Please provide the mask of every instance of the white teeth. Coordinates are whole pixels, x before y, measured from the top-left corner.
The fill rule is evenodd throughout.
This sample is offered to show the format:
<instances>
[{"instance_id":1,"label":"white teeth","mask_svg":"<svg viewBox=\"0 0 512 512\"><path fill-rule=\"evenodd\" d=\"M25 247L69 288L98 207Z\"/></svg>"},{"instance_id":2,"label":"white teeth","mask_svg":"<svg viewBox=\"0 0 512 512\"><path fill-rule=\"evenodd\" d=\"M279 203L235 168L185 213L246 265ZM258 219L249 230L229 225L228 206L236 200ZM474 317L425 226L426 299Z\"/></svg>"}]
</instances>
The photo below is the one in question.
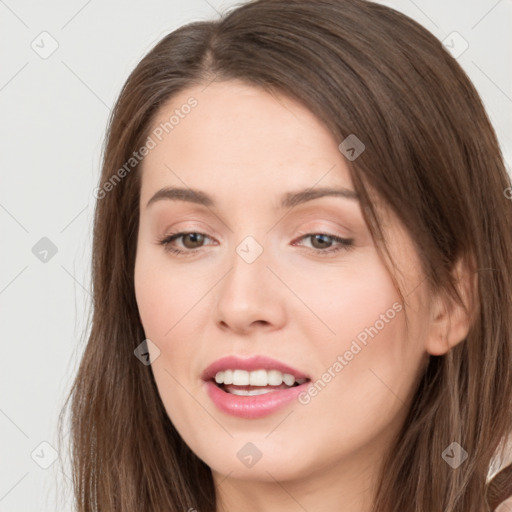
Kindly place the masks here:
<instances>
[{"instance_id":1,"label":"white teeth","mask_svg":"<svg viewBox=\"0 0 512 512\"><path fill-rule=\"evenodd\" d=\"M251 371L249 374L249 384L252 386L267 386L268 382L267 374L266 370L257 370L255 371Z\"/></svg>"},{"instance_id":2,"label":"white teeth","mask_svg":"<svg viewBox=\"0 0 512 512\"><path fill-rule=\"evenodd\" d=\"M295 378L293 375L289 374L284 374L283 376L283 380L286 385L291 386L295 383Z\"/></svg>"},{"instance_id":3,"label":"white teeth","mask_svg":"<svg viewBox=\"0 0 512 512\"><path fill-rule=\"evenodd\" d=\"M233 382L233 371L229 370L226 370L224 373L224 383L227 384L232 384Z\"/></svg>"},{"instance_id":4,"label":"white teeth","mask_svg":"<svg viewBox=\"0 0 512 512\"><path fill-rule=\"evenodd\" d=\"M236 369L238 370L233 370L233 384L236 385L242 386L243 385L249 385L249 372L244 370L240 370Z\"/></svg>"},{"instance_id":5,"label":"white teeth","mask_svg":"<svg viewBox=\"0 0 512 512\"><path fill-rule=\"evenodd\" d=\"M274 386L279 385L281 384L283 379L283 374L279 371L275 370L271 370L267 372L268 383L269 385L273 385Z\"/></svg>"},{"instance_id":6,"label":"white teeth","mask_svg":"<svg viewBox=\"0 0 512 512\"><path fill-rule=\"evenodd\" d=\"M248 372L250 371L236 369L232 370L219 371L215 376L215 382L218 384L231 384L239 386L244 386L248 385L255 386L280 386L283 382L288 386L293 386L296 381L299 384L305 383L306 379L296 379L293 375L281 372L277 370L268 370L262 369Z\"/></svg>"}]
</instances>

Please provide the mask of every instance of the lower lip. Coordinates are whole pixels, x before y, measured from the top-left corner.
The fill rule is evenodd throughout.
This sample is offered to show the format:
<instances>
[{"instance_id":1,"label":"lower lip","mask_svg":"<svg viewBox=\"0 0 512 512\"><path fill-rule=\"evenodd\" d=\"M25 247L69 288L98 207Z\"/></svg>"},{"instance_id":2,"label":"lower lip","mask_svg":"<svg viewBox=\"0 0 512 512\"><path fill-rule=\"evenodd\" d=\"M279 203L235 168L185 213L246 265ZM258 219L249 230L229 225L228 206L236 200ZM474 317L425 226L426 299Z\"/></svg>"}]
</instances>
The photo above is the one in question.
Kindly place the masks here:
<instances>
[{"instance_id":1,"label":"lower lip","mask_svg":"<svg viewBox=\"0 0 512 512\"><path fill-rule=\"evenodd\" d=\"M254 419L263 417L271 414L283 408L297 398L297 396L307 388L310 383L309 381L297 386L286 389L282 389L259 395L251 396L241 396L228 393L219 388L212 380L205 383L208 395L219 410L225 413L242 418L249 419Z\"/></svg>"}]
</instances>

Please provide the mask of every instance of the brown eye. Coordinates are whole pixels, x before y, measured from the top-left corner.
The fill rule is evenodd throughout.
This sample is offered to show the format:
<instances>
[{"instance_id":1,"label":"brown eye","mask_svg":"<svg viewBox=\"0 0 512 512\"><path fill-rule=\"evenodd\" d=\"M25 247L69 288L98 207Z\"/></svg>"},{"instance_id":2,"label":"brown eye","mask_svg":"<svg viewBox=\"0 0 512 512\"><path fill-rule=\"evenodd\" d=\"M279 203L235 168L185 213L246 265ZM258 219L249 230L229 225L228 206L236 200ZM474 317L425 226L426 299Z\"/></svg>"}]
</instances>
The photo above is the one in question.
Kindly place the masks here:
<instances>
[{"instance_id":1,"label":"brown eye","mask_svg":"<svg viewBox=\"0 0 512 512\"><path fill-rule=\"evenodd\" d=\"M320 234L316 234L314 235L310 235L311 243L312 241L312 246L317 249L325 249L332 245L332 240L330 241L333 237L332 237L328 235Z\"/></svg>"},{"instance_id":2,"label":"brown eye","mask_svg":"<svg viewBox=\"0 0 512 512\"><path fill-rule=\"evenodd\" d=\"M160 245L164 246L165 251L179 255L187 255L195 254L197 250L199 250L204 243L206 238L207 239L211 238L201 233L195 232L179 232L171 234L159 241Z\"/></svg>"},{"instance_id":3,"label":"brown eye","mask_svg":"<svg viewBox=\"0 0 512 512\"><path fill-rule=\"evenodd\" d=\"M204 244L204 237L205 236L200 233L187 233L183 235L182 236L182 242L184 247L188 249L194 249L199 247L203 242Z\"/></svg>"},{"instance_id":4,"label":"brown eye","mask_svg":"<svg viewBox=\"0 0 512 512\"><path fill-rule=\"evenodd\" d=\"M308 240L312 246L305 248L316 254L322 256L327 256L334 255L340 251L345 250L351 250L354 246L354 239L347 239L334 235L323 233L310 233L302 236L299 240Z\"/></svg>"}]
</instances>

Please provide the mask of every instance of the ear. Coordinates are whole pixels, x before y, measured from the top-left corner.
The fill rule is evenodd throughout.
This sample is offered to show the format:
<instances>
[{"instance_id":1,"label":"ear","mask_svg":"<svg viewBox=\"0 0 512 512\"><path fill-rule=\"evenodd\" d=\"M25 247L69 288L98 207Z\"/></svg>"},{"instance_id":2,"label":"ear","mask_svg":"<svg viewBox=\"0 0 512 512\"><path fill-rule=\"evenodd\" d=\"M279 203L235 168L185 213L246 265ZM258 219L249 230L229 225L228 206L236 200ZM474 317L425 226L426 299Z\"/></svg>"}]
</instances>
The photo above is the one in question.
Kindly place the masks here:
<instances>
[{"instance_id":1,"label":"ear","mask_svg":"<svg viewBox=\"0 0 512 512\"><path fill-rule=\"evenodd\" d=\"M466 339L474 318L477 286L477 275L472 264L461 258L457 261L452 272L453 282L461 297L463 305L459 304L456 300L451 298L446 292L435 296L432 301L431 307L430 330L426 343L426 351L432 355L443 355L450 351L454 346Z\"/></svg>"}]
</instances>

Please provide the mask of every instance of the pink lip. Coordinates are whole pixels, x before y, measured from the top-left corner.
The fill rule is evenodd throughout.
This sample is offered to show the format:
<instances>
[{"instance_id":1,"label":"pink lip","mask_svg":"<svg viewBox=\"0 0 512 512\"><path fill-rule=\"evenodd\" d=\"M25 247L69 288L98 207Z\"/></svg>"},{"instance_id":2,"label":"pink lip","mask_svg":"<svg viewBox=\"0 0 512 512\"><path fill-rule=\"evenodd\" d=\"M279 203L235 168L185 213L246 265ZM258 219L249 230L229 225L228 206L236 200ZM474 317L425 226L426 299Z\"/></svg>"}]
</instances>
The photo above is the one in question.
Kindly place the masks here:
<instances>
[{"instance_id":1,"label":"pink lip","mask_svg":"<svg viewBox=\"0 0 512 512\"><path fill-rule=\"evenodd\" d=\"M299 394L309 386L310 380L308 376L297 370L276 360L263 356L259 356L243 359L233 356L228 356L218 360L206 368L202 375L207 393L212 401L220 411L235 416L247 419L254 419L263 417L273 413L295 400ZM228 393L217 386L214 381L216 373L228 369L240 369L248 371L263 369L269 370L273 369L294 375L297 379L308 378L307 382L295 387L273 391L265 394L252 396L240 396Z\"/></svg>"},{"instance_id":2,"label":"pink lip","mask_svg":"<svg viewBox=\"0 0 512 512\"><path fill-rule=\"evenodd\" d=\"M286 389L273 391L266 394L251 396L240 396L231 394L224 391L220 388L211 380L204 383L207 392L210 398L220 411L225 413L242 418L249 419L254 419L264 417L277 411L296 399L299 394L307 389L312 382L308 381L298 386Z\"/></svg>"}]
</instances>

